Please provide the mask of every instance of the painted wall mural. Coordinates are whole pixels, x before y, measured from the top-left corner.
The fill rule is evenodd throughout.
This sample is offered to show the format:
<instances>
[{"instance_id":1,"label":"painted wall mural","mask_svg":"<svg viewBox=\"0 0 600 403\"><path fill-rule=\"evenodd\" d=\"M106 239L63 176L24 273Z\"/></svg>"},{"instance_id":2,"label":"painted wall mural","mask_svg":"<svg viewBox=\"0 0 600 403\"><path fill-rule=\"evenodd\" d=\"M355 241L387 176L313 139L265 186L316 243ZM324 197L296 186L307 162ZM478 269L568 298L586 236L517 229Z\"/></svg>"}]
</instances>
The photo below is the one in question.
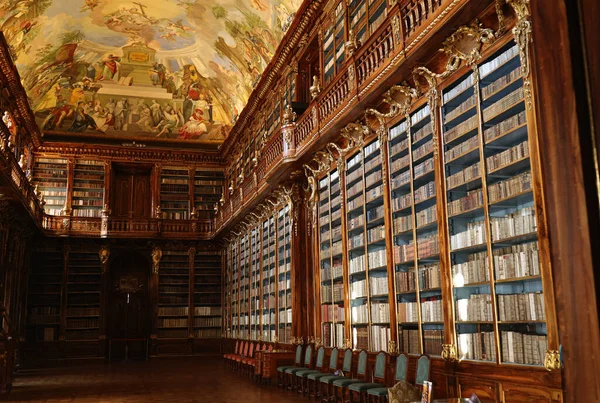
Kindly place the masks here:
<instances>
[{"instance_id":1,"label":"painted wall mural","mask_svg":"<svg viewBox=\"0 0 600 403\"><path fill-rule=\"evenodd\" d=\"M40 128L46 132L101 133L107 136L150 137L196 141L223 141L246 103L253 89L272 57L301 0L145 0L0 0L0 27L17 58L16 63L29 96Z\"/></svg>"}]
</instances>

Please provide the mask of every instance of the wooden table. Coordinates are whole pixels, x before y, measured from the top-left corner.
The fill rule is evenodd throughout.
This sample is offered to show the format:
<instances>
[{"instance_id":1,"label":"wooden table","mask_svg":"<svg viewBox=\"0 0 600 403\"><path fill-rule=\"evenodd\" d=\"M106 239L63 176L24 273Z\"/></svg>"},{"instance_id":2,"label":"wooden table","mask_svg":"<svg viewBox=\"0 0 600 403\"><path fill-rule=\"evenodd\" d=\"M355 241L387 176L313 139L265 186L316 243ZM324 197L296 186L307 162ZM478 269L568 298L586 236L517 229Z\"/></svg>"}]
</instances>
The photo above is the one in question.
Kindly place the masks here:
<instances>
[{"instance_id":1,"label":"wooden table","mask_svg":"<svg viewBox=\"0 0 600 403\"><path fill-rule=\"evenodd\" d=\"M293 365L295 360L295 352L288 350L276 350L272 351L265 351L261 352L261 362L256 364L261 366L262 370L261 375L262 379L268 380L270 381L277 380L277 367L285 365Z\"/></svg>"}]
</instances>

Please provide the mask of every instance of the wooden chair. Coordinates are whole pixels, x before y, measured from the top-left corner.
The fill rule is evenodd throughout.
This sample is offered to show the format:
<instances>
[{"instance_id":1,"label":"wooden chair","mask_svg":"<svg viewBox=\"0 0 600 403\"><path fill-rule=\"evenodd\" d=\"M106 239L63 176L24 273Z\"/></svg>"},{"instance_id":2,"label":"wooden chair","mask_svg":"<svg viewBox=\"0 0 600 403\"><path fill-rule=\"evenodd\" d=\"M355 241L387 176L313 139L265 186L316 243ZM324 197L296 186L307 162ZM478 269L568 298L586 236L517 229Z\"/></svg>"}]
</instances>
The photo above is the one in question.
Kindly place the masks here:
<instances>
[{"instance_id":1,"label":"wooden chair","mask_svg":"<svg viewBox=\"0 0 600 403\"><path fill-rule=\"evenodd\" d=\"M288 381L289 379L288 389L297 389L298 385L296 381L297 380L295 374L300 371L304 369L311 369L312 365L313 353L313 345L309 344L306 348L303 362L305 366L290 367L285 370L285 376Z\"/></svg>"},{"instance_id":2,"label":"wooden chair","mask_svg":"<svg viewBox=\"0 0 600 403\"><path fill-rule=\"evenodd\" d=\"M296 381L299 382L300 388L299 386L298 393L302 392L303 395L308 392L308 378L307 378L309 374L321 373L324 369L325 357L326 352L324 347L321 347L318 349L316 362L315 369L305 369L295 372Z\"/></svg>"},{"instance_id":3,"label":"wooden chair","mask_svg":"<svg viewBox=\"0 0 600 403\"><path fill-rule=\"evenodd\" d=\"M233 360L235 356L239 354L240 350L240 340L236 340L234 351L233 353L224 354L224 358L226 367L230 367Z\"/></svg>"},{"instance_id":4,"label":"wooden chair","mask_svg":"<svg viewBox=\"0 0 600 403\"><path fill-rule=\"evenodd\" d=\"M332 401L332 387L333 383L337 380L345 379L349 379L351 373L352 367L353 353L352 349L346 349L344 353L344 358L342 366L342 370L343 374L348 374L348 376L340 375L327 375L320 378L321 394L323 401L328 402Z\"/></svg>"},{"instance_id":5,"label":"wooden chair","mask_svg":"<svg viewBox=\"0 0 600 403\"><path fill-rule=\"evenodd\" d=\"M251 343L250 346L247 356L241 360L242 373L247 374L249 373L250 367L250 363L254 358L254 354L256 350L260 349L260 343Z\"/></svg>"},{"instance_id":6,"label":"wooden chair","mask_svg":"<svg viewBox=\"0 0 600 403\"><path fill-rule=\"evenodd\" d=\"M316 400L320 395L320 388L316 387L320 384L320 380L323 376L330 375L337 369L338 362L339 352L337 348L333 348L330 355L329 366L326 372L320 372L308 374L307 379L307 384L309 397L314 396ZM313 392L311 395L311 385Z\"/></svg>"},{"instance_id":7,"label":"wooden chair","mask_svg":"<svg viewBox=\"0 0 600 403\"><path fill-rule=\"evenodd\" d=\"M402 381L406 381L406 377L407 369L408 359L406 355L402 353L396 358L395 375L395 383ZM386 399L388 395L388 388L384 387L378 387L374 388L368 389L367 393L369 400L374 399L378 403L383 403Z\"/></svg>"},{"instance_id":8,"label":"wooden chair","mask_svg":"<svg viewBox=\"0 0 600 403\"><path fill-rule=\"evenodd\" d=\"M296 349L296 351L294 365L281 366L277 368L277 372L278 386L283 387L284 387L285 377L285 370L292 367L301 365L302 355L302 346L298 345Z\"/></svg>"},{"instance_id":9,"label":"wooden chair","mask_svg":"<svg viewBox=\"0 0 600 403\"><path fill-rule=\"evenodd\" d=\"M340 379L333 382L334 396L335 401L341 400L343 402L347 401L345 398L347 393L349 385L356 383L362 383L366 380L367 374L367 369L368 355L365 350L361 350L359 354L358 364L356 374L356 378L352 378ZM338 390L340 391L340 395L338 397Z\"/></svg>"},{"instance_id":10,"label":"wooden chair","mask_svg":"<svg viewBox=\"0 0 600 403\"><path fill-rule=\"evenodd\" d=\"M241 355L235 357L235 361L236 369L240 370L241 368L241 362L248 354L251 342L244 341L244 343Z\"/></svg>"},{"instance_id":11,"label":"wooden chair","mask_svg":"<svg viewBox=\"0 0 600 403\"><path fill-rule=\"evenodd\" d=\"M373 382L369 382L353 383L348 386L349 395L351 403L354 402L355 395L357 395L359 403L364 403L367 399L367 391L370 389L383 387L385 383L386 372L389 356L386 352L379 352L376 357L375 366L373 374ZM367 381L366 376L365 377L365 381Z\"/></svg>"},{"instance_id":12,"label":"wooden chair","mask_svg":"<svg viewBox=\"0 0 600 403\"><path fill-rule=\"evenodd\" d=\"M422 355L418 360L417 365L417 369L415 381L415 386L421 387L424 381L429 381L430 371L430 358L426 355Z\"/></svg>"}]
</instances>

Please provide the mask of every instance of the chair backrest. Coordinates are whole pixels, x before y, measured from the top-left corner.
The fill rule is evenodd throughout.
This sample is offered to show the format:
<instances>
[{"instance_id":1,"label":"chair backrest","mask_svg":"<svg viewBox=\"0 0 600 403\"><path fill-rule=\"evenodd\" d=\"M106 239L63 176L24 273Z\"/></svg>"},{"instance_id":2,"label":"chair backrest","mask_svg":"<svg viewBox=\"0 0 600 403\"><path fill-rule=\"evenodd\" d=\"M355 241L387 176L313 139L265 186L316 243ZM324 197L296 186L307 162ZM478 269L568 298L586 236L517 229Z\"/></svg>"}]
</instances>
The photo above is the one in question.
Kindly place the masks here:
<instances>
[{"instance_id":1,"label":"chair backrest","mask_svg":"<svg viewBox=\"0 0 600 403\"><path fill-rule=\"evenodd\" d=\"M339 352L337 348L333 348L331 352L329 367L330 369L335 371L337 369L337 365Z\"/></svg>"},{"instance_id":2,"label":"chair backrest","mask_svg":"<svg viewBox=\"0 0 600 403\"><path fill-rule=\"evenodd\" d=\"M296 349L295 362L296 365L300 365L301 364L302 354L302 346L300 345L298 345Z\"/></svg>"},{"instance_id":3,"label":"chair backrest","mask_svg":"<svg viewBox=\"0 0 600 403\"><path fill-rule=\"evenodd\" d=\"M325 353L325 349L324 347L320 347L318 350L316 363L316 367L321 368L323 368L324 364Z\"/></svg>"},{"instance_id":4,"label":"chair backrest","mask_svg":"<svg viewBox=\"0 0 600 403\"><path fill-rule=\"evenodd\" d=\"M367 361L367 357L368 359L367 353L365 350L361 350L359 354L359 359L358 361L357 374L364 377L365 373L366 375Z\"/></svg>"},{"instance_id":5,"label":"chair backrest","mask_svg":"<svg viewBox=\"0 0 600 403\"><path fill-rule=\"evenodd\" d=\"M430 367L430 360L428 356L424 355L418 359L416 377L415 384L420 386L425 381L429 381Z\"/></svg>"},{"instance_id":6,"label":"chair backrest","mask_svg":"<svg viewBox=\"0 0 600 403\"><path fill-rule=\"evenodd\" d=\"M274 348L272 344L271 343L268 347L268 351L271 352L272 352Z\"/></svg>"},{"instance_id":7,"label":"chair backrest","mask_svg":"<svg viewBox=\"0 0 600 403\"><path fill-rule=\"evenodd\" d=\"M248 354L250 343L246 342L244 342L244 348L242 356L243 354L243 356L247 356Z\"/></svg>"},{"instance_id":8,"label":"chair backrest","mask_svg":"<svg viewBox=\"0 0 600 403\"><path fill-rule=\"evenodd\" d=\"M352 366L352 362L353 354L352 349L347 349L344 354L344 357L342 371L349 374L351 372Z\"/></svg>"},{"instance_id":9,"label":"chair backrest","mask_svg":"<svg viewBox=\"0 0 600 403\"><path fill-rule=\"evenodd\" d=\"M384 380L385 378L387 355L387 354L383 352L381 352L377 354L377 355L375 363L374 378L378 380Z\"/></svg>"},{"instance_id":10,"label":"chair backrest","mask_svg":"<svg viewBox=\"0 0 600 403\"><path fill-rule=\"evenodd\" d=\"M406 381L407 367L408 360L407 356L403 353L401 353L397 358L396 365L396 369L395 380L398 381Z\"/></svg>"},{"instance_id":11,"label":"chair backrest","mask_svg":"<svg viewBox=\"0 0 600 403\"><path fill-rule=\"evenodd\" d=\"M248 352L247 356L249 357L253 357L255 346L256 346L255 343L250 343L249 351Z\"/></svg>"},{"instance_id":12,"label":"chair backrest","mask_svg":"<svg viewBox=\"0 0 600 403\"><path fill-rule=\"evenodd\" d=\"M312 357L312 349L313 349L312 345L309 344L306 349L305 352L304 365L306 366L310 366Z\"/></svg>"},{"instance_id":13,"label":"chair backrest","mask_svg":"<svg viewBox=\"0 0 600 403\"><path fill-rule=\"evenodd\" d=\"M239 354L240 342L238 339L235 344L234 354Z\"/></svg>"}]
</instances>

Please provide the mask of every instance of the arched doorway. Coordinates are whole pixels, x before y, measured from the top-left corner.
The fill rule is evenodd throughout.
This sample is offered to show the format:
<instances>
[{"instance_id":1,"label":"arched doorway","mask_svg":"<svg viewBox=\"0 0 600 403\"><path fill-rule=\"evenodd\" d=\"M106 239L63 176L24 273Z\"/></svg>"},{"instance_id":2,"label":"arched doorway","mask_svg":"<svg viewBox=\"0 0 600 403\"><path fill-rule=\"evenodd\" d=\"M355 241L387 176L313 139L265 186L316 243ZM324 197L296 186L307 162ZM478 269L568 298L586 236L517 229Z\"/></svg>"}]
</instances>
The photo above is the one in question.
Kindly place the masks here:
<instances>
[{"instance_id":1,"label":"arched doorway","mask_svg":"<svg viewBox=\"0 0 600 403\"><path fill-rule=\"evenodd\" d=\"M107 327L107 334L109 341L109 359L113 360L126 359L145 359L147 355L147 346L151 331L151 305L149 289L149 281L151 270L150 253L144 254L138 251L126 250L114 250L115 255L110 264L110 273Z\"/></svg>"}]
</instances>

